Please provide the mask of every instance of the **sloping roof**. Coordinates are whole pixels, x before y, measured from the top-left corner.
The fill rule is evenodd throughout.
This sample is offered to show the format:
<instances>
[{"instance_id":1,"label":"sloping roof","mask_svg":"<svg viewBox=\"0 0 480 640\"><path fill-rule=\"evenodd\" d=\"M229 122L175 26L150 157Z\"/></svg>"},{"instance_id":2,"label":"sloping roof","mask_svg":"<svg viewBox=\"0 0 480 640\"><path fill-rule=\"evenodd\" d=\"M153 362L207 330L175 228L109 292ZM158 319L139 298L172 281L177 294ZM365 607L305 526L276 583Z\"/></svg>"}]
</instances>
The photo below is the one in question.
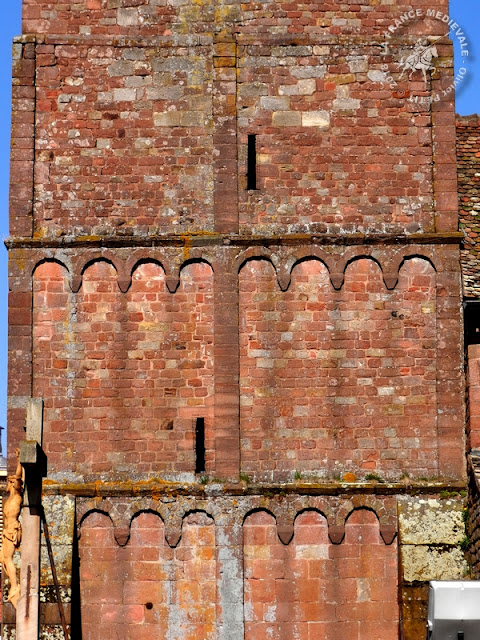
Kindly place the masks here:
<instances>
[{"instance_id":1,"label":"sloping roof","mask_svg":"<svg viewBox=\"0 0 480 640\"><path fill-rule=\"evenodd\" d=\"M470 116L457 116L457 169L458 181L460 229L465 232L465 240L461 258L462 264L464 296L470 298L480 298L480 116L475 114Z\"/></svg>"}]
</instances>

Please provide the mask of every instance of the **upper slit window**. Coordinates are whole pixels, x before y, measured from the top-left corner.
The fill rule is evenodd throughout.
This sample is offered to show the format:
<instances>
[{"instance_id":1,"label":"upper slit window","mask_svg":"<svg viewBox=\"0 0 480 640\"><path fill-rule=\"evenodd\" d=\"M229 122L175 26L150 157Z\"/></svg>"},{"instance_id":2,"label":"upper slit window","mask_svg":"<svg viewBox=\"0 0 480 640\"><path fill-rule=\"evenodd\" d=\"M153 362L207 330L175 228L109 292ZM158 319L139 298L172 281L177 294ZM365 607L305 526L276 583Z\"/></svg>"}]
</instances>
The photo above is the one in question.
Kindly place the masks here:
<instances>
[{"instance_id":1,"label":"upper slit window","mask_svg":"<svg viewBox=\"0 0 480 640\"><path fill-rule=\"evenodd\" d=\"M257 190L257 162L256 139L256 134L248 134L247 161L247 190Z\"/></svg>"}]
</instances>

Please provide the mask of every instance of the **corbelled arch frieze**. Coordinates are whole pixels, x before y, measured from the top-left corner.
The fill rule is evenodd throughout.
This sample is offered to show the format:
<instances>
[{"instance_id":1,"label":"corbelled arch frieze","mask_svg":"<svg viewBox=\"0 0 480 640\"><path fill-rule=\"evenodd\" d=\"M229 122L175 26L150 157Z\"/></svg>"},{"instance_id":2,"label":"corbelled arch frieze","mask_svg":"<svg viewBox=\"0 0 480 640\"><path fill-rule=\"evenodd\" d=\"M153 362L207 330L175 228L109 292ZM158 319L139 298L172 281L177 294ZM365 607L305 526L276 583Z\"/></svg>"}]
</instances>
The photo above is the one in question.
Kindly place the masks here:
<instances>
[{"instance_id":1,"label":"corbelled arch frieze","mask_svg":"<svg viewBox=\"0 0 480 640\"><path fill-rule=\"evenodd\" d=\"M97 511L109 517L112 523L115 539L120 546L124 546L128 543L132 521L141 513L148 512L157 514L164 523L166 540L170 547L176 547L181 540L183 522L191 513L202 512L212 518L217 526L226 526L241 527L249 515L259 511L268 513L275 519L278 537L284 545L288 545L294 537L295 522L299 515L306 511L315 511L321 513L327 520L330 541L334 544L341 544L345 536L345 524L353 512L360 509L365 509L374 513L379 522L380 534L386 545L391 545L398 531L396 498L392 496L358 495L350 497L324 496L298 496L286 498L270 498L258 495L241 498L224 497L213 499L206 499L183 496L173 501L164 502L151 497L131 498L77 498L76 519L80 536L82 524L89 515Z\"/></svg>"},{"instance_id":2,"label":"corbelled arch frieze","mask_svg":"<svg viewBox=\"0 0 480 640\"><path fill-rule=\"evenodd\" d=\"M346 270L351 263L363 259L373 260L379 265L386 288L390 290L397 286L400 270L405 262L414 258L422 259L430 263L438 274L448 269L448 258L427 244L420 248L406 245L398 248L385 248L358 246L350 246L342 249L316 246L305 246L294 249L287 247L253 247L240 251L230 246L220 247L194 247L187 249L183 247L161 247L134 249L117 248L109 249L86 249L79 251L67 249L33 249L28 251L24 249L12 250L9 268L11 281L15 283L15 290L30 291L32 277L39 265L45 262L57 262L67 270L71 289L74 294L80 290L86 269L95 262L106 261L116 269L119 289L124 293L130 288L133 273L141 263L150 262L159 264L164 271L168 290L173 293L177 290L183 268L191 262L204 262L209 264L214 272L239 272L246 263L253 260L266 260L272 263L280 289L285 292L290 286L292 272L297 264L306 260L319 260L327 268L332 286L336 290L340 290L344 283Z\"/></svg>"}]
</instances>

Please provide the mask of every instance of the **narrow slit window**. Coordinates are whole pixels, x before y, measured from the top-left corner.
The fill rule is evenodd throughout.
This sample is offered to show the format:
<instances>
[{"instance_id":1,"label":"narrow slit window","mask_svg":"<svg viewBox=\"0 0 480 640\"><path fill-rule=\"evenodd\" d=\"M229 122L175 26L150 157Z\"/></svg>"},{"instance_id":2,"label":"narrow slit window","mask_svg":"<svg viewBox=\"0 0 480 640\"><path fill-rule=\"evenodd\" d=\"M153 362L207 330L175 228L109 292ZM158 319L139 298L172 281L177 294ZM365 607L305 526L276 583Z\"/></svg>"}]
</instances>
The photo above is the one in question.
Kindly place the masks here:
<instances>
[{"instance_id":1,"label":"narrow slit window","mask_svg":"<svg viewBox=\"0 0 480 640\"><path fill-rule=\"evenodd\" d=\"M195 473L201 473L205 471L205 426L204 417L196 418L195 435Z\"/></svg>"},{"instance_id":2,"label":"narrow slit window","mask_svg":"<svg viewBox=\"0 0 480 640\"><path fill-rule=\"evenodd\" d=\"M465 345L467 348L469 345L480 344L480 302L476 300L468 300L464 302L464 323Z\"/></svg>"},{"instance_id":3,"label":"narrow slit window","mask_svg":"<svg viewBox=\"0 0 480 640\"><path fill-rule=\"evenodd\" d=\"M247 160L247 190L257 190L257 163L256 140L256 134L249 134L248 137Z\"/></svg>"}]
</instances>

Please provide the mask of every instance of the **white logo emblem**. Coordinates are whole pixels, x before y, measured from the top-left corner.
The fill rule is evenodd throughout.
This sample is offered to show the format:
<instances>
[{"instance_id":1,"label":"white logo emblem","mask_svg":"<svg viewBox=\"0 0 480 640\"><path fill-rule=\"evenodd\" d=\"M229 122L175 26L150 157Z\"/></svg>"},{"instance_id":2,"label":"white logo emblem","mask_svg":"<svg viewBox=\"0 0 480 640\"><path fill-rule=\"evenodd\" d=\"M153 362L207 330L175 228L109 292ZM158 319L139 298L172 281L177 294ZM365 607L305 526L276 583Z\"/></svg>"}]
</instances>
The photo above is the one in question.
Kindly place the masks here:
<instances>
[{"instance_id":1,"label":"white logo emblem","mask_svg":"<svg viewBox=\"0 0 480 640\"><path fill-rule=\"evenodd\" d=\"M427 71L436 69L432 63L432 59L438 57L438 53L435 44L427 46L420 43L417 43L414 48L413 52L409 55L402 58L399 64L400 68L403 68L400 78L401 79L405 73L410 72L408 77L411 79L413 74L418 70L422 71L425 83L427 80Z\"/></svg>"},{"instance_id":2,"label":"white logo emblem","mask_svg":"<svg viewBox=\"0 0 480 640\"><path fill-rule=\"evenodd\" d=\"M437 102L444 97L451 97L450 94L463 83L467 75L469 54L469 45L465 33L459 24L447 14L433 8L418 8L407 11L403 14L396 17L384 33L385 40L382 44L383 49L382 56L390 56L389 45L394 42L393 37L406 31L410 23L423 19L435 20L442 23L448 30L446 34L431 39L431 43L423 36L421 41L417 41L412 51L406 51L400 61L395 64L396 68L401 71L400 77L394 77L392 69L392 62L384 62L380 68L384 75L383 83L388 85L400 98L408 93L410 101L419 102ZM437 46L440 40L445 40L449 37L456 38L460 51L460 66L455 77L449 86L440 89L432 85L430 95L413 95L398 84L406 75L409 81L418 70L421 74L428 90L428 73L435 70L434 59L439 57Z\"/></svg>"}]
</instances>

